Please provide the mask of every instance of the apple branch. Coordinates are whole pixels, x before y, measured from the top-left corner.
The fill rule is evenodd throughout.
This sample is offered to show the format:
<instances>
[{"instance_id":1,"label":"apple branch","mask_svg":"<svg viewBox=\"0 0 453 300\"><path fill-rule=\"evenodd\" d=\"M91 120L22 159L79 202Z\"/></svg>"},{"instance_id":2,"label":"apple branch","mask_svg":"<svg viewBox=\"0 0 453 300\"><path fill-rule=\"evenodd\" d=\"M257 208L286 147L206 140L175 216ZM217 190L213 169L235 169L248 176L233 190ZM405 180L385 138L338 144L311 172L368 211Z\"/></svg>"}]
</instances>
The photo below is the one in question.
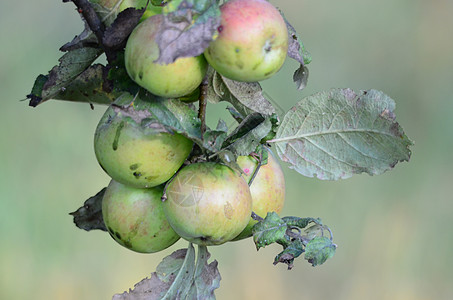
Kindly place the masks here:
<instances>
[{"instance_id":1,"label":"apple branch","mask_svg":"<svg viewBox=\"0 0 453 300\"><path fill-rule=\"evenodd\" d=\"M201 130L201 136L203 139L203 136L206 130L206 113L207 99L207 95L208 83L205 76L200 86L199 106L198 117L201 121L200 132Z\"/></svg>"},{"instance_id":2,"label":"apple branch","mask_svg":"<svg viewBox=\"0 0 453 300\"><path fill-rule=\"evenodd\" d=\"M103 45L103 40L105 29L104 25L95 11L88 0L63 0L64 3L72 1L75 5L78 11L83 17L86 21L89 27L93 32L97 38L99 43L100 48L105 52L108 62L110 63L114 61L116 56L115 53L108 48Z\"/></svg>"}]
</instances>

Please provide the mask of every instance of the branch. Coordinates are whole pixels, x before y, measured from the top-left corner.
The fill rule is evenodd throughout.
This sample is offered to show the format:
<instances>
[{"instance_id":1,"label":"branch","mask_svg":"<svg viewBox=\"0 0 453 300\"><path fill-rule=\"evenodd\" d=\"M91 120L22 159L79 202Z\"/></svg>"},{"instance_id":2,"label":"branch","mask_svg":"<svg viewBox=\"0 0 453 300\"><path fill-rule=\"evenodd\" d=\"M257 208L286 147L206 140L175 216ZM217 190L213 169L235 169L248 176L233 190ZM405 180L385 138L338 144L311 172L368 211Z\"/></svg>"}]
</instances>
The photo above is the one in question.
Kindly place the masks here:
<instances>
[{"instance_id":1,"label":"branch","mask_svg":"<svg viewBox=\"0 0 453 300\"><path fill-rule=\"evenodd\" d=\"M208 82L206 80L206 76L205 78L201 84L200 88L199 107L198 117L201 121L200 131L201 131L202 138L206 130L206 117L205 119L206 113L207 99L206 95L207 95Z\"/></svg>"},{"instance_id":2,"label":"branch","mask_svg":"<svg viewBox=\"0 0 453 300\"><path fill-rule=\"evenodd\" d=\"M105 29L104 25L100 19L96 12L88 0L63 0L64 3L72 1L76 6L78 11L83 17L86 21L89 27L93 32L98 39L99 45L106 55L107 59L109 63L114 62L116 54L108 48L103 45L103 40Z\"/></svg>"}]
</instances>

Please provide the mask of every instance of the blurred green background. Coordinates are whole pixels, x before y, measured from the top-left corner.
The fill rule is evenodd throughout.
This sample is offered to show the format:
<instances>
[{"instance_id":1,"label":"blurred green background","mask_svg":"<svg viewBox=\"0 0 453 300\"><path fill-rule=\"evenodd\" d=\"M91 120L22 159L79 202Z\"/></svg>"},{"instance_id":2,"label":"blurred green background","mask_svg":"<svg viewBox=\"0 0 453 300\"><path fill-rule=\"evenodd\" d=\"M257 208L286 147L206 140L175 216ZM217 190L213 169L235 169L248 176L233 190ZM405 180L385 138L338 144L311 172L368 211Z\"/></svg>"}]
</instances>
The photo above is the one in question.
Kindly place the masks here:
<instances>
[{"instance_id":1,"label":"blurred green background","mask_svg":"<svg viewBox=\"0 0 453 300\"><path fill-rule=\"evenodd\" d=\"M425 1L417 0L307 1L281 0L272 2L282 9L302 37L307 49L313 54L308 88L297 92L291 80L296 64L288 60L280 74L262 83L265 90L285 111L305 96L334 87L349 87L357 90L375 88L383 91L397 101L397 119L415 144L410 162L398 164L394 170L379 176L362 175L338 182L326 182L300 176L286 167L287 202L282 215L321 217L333 230L335 241L339 246L335 258L315 269L301 259L296 261L294 269L288 272L284 265L272 266L273 258L281 247L272 246L257 252L251 240L211 248L212 255L218 260L222 279L217 299L453 299L453 236L451 228L453 217L453 161L451 157L453 142L453 2L448 0ZM96 162L92 144L94 130L105 108L97 106L93 112L88 105L52 101L31 109L24 100L38 74L47 73L61 55L57 49L83 29L73 4L48 0L32 1L19 5L17 1L7 0L0 5L0 90L1 96L0 123L0 299L110 299L113 294L124 291L152 272L163 257L187 244L182 241L161 253L146 255L133 253L119 246L104 232L84 232L75 228L68 213L75 210L89 197L108 184L108 179Z\"/></svg>"}]
</instances>

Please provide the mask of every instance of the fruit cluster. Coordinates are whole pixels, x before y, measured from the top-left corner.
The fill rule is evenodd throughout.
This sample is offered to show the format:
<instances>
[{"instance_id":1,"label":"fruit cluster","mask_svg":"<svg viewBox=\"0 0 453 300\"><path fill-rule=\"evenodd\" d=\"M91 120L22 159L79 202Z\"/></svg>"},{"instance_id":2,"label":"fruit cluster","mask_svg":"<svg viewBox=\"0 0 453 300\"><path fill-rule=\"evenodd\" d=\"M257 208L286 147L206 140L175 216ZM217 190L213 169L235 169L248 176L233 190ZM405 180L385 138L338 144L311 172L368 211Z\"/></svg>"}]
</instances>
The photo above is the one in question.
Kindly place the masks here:
<instances>
[{"instance_id":1,"label":"fruit cluster","mask_svg":"<svg viewBox=\"0 0 453 300\"><path fill-rule=\"evenodd\" d=\"M272 211L281 212L285 196L285 183L280 165L270 150L266 148L267 163L262 165L257 156L239 156L236 161L239 168L234 169L217 161L193 161L192 156L194 145L192 140L183 135L140 124L140 113L131 106L127 108L111 105L104 114L95 132L94 145L96 157L100 165L112 179L103 197L102 204L103 220L111 236L120 244L134 251L146 253L156 252L171 246L181 237L191 242L205 246L222 244L228 241L246 238L252 236L252 228L256 221L251 218L252 212L261 217ZM217 36L201 56L179 58L171 64L160 64L155 62L159 56L159 49L156 37L165 20L160 8L150 5L141 21L129 36L125 49L125 67L130 78L148 92L159 97L183 99L197 90L206 74L209 65L225 77L238 81L254 82L268 78L280 69L285 59L288 46L288 34L285 22L278 10L265 0L231 0L221 6L221 21ZM120 9L145 7L147 1L124 1Z\"/></svg>"}]
</instances>

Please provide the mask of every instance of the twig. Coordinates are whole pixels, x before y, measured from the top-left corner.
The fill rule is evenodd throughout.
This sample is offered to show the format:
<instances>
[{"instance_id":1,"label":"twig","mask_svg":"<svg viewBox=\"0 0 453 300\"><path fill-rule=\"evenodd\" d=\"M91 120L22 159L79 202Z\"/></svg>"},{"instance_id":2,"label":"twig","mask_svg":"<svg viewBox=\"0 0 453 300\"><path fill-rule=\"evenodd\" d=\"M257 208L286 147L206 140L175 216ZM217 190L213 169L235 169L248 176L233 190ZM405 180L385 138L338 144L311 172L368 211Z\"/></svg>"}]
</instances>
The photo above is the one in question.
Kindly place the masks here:
<instances>
[{"instance_id":1,"label":"twig","mask_svg":"<svg viewBox=\"0 0 453 300\"><path fill-rule=\"evenodd\" d=\"M78 11L83 17L86 21L89 27L93 32L98 39L99 45L106 55L107 59L109 63L113 62L115 59L115 53L110 50L103 45L103 40L105 29L104 25L94 9L88 0L63 0L64 3L72 1L76 6Z\"/></svg>"},{"instance_id":2,"label":"twig","mask_svg":"<svg viewBox=\"0 0 453 300\"><path fill-rule=\"evenodd\" d=\"M256 221L260 221L264 220L263 218L258 215L254 212L252 210L251 218Z\"/></svg>"},{"instance_id":3,"label":"twig","mask_svg":"<svg viewBox=\"0 0 453 300\"><path fill-rule=\"evenodd\" d=\"M207 97L206 99L208 83L204 79L200 86L199 107L198 117L201 121L200 132L201 130L201 134L202 140L204 134L206 130L206 115Z\"/></svg>"}]
</instances>

